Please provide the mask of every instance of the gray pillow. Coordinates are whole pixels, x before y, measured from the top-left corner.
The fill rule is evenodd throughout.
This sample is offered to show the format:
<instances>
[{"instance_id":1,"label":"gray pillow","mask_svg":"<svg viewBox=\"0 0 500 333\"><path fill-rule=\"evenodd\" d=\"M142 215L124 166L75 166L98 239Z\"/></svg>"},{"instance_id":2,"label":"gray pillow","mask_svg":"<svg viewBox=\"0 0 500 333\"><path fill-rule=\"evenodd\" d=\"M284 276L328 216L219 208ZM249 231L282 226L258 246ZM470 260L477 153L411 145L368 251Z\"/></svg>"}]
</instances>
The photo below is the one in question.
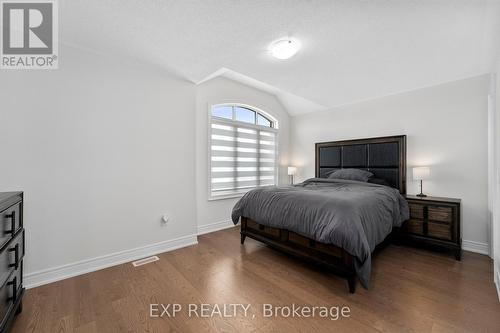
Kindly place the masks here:
<instances>
[{"instance_id":1,"label":"gray pillow","mask_svg":"<svg viewBox=\"0 0 500 333\"><path fill-rule=\"evenodd\" d=\"M368 171L357 169L342 169L336 171L332 173L328 176L328 179L336 179L353 180L358 181L367 182L370 177L374 177L372 173Z\"/></svg>"}]
</instances>

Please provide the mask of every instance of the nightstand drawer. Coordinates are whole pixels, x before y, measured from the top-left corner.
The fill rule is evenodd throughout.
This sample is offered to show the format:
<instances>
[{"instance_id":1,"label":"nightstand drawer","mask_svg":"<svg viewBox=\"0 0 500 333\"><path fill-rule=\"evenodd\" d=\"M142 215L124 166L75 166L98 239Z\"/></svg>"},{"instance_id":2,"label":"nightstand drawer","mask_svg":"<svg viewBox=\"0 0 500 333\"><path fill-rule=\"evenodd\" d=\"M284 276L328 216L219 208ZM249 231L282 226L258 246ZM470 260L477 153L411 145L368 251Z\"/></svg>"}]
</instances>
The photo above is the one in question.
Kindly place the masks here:
<instances>
[{"instance_id":1,"label":"nightstand drawer","mask_svg":"<svg viewBox=\"0 0 500 333\"><path fill-rule=\"evenodd\" d=\"M452 238L451 229L451 225L450 224L438 223L428 222L428 233L427 231L428 236L447 240L451 240Z\"/></svg>"},{"instance_id":2,"label":"nightstand drawer","mask_svg":"<svg viewBox=\"0 0 500 333\"><path fill-rule=\"evenodd\" d=\"M424 214L423 207L422 205L413 204L409 204L410 212L410 218L413 219L422 219L424 218Z\"/></svg>"},{"instance_id":3,"label":"nightstand drawer","mask_svg":"<svg viewBox=\"0 0 500 333\"><path fill-rule=\"evenodd\" d=\"M426 245L430 245L455 251L455 259L461 260L461 199L438 197L422 197L406 195L406 199L408 203L410 212L410 219L406 221L403 230L403 236L406 232L406 239L413 243L420 243Z\"/></svg>"},{"instance_id":4,"label":"nightstand drawer","mask_svg":"<svg viewBox=\"0 0 500 333\"><path fill-rule=\"evenodd\" d=\"M453 210L451 207L437 206L429 206L428 209L428 219L431 221L435 221L448 223L452 223L453 219Z\"/></svg>"},{"instance_id":5,"label":"nightstand drawer","mask_svg":"<svg viewBox=\"0 0 500 333\"><path fill-rule=\"evenodd\" d=\"M423 221L414 219L411 219L405 222L406 230L409 233L421 235L423 234Z\"/></svg>"}]
</instances>

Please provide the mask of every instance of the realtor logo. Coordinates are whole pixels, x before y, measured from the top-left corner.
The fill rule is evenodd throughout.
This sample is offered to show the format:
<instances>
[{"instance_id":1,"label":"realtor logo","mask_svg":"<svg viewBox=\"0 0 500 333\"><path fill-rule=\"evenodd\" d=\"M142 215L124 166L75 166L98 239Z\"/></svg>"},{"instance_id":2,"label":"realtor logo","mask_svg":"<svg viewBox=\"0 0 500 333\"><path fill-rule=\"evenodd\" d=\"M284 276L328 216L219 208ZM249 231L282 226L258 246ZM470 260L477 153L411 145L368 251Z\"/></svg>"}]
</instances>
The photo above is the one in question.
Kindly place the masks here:
<instances>
[{"instance_id":1,"label":"realtor logo","mask_svg":"<svg viewBox=\"0 0 500 333\"><path fill-rule=\"evenodd\" d=\"M1 34L1 57L0 68L5 69L57 69L58 65L58 60L57 5L56 0L34 0L28 1L0 0L1 10L2 29Z\"/></svg>"}]
</instances>

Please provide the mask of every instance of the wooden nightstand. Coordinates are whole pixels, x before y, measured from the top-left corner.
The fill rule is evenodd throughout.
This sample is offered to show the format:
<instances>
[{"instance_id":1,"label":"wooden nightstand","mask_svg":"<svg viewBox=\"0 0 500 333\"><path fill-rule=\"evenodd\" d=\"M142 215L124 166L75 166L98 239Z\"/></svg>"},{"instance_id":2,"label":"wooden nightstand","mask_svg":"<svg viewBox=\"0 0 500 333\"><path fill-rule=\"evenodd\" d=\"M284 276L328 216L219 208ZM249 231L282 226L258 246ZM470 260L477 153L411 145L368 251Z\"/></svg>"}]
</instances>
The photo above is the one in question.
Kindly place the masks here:
<instances>
[{"instance_id":1,"label":"wooden nightstand","mask_svg":"<svg viewBox=\"0 0 500 333\"><path fill-rule=\"evenodd\" d=\"M461 199L438 197L426 197L422 198L411 195L406 195L410 210L410 219L403 224L402 232L406 239L408 240L449 249L454 251L456 260L461 260L462 251L461 246Z\"/></svg>"}]
</instances>

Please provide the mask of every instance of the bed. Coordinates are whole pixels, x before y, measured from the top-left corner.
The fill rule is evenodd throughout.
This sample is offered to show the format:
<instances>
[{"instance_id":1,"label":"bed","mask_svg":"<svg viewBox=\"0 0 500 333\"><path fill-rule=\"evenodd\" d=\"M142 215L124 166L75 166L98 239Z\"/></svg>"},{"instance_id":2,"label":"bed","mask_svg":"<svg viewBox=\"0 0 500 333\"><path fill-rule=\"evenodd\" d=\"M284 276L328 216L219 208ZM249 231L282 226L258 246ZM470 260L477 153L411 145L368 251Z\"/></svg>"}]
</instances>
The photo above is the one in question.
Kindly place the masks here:
<instances>
[{"instance_id":1,"label":"bed","mask_svg":"<svg viewBox=\"0 0 500 333\"><path fill-rule=\"evenodd\" d=\"M240 199L233 209L232 218L235 224L241 221L241 244L248 237L255 239L277 249L304 259L326 266L338 275L347 279L349 292L354 293L358 278L364 288L368 288L371 269L371 254L408 216L408 206L402 195L406 194L406 136L398 136L319 143L315 144L315 177L297 185L279 187L275 186L258 188L247 193ZM332 173L348 172L352 170L371 173L376 182L329 178Z\"/></svg>"}]
</instances>

